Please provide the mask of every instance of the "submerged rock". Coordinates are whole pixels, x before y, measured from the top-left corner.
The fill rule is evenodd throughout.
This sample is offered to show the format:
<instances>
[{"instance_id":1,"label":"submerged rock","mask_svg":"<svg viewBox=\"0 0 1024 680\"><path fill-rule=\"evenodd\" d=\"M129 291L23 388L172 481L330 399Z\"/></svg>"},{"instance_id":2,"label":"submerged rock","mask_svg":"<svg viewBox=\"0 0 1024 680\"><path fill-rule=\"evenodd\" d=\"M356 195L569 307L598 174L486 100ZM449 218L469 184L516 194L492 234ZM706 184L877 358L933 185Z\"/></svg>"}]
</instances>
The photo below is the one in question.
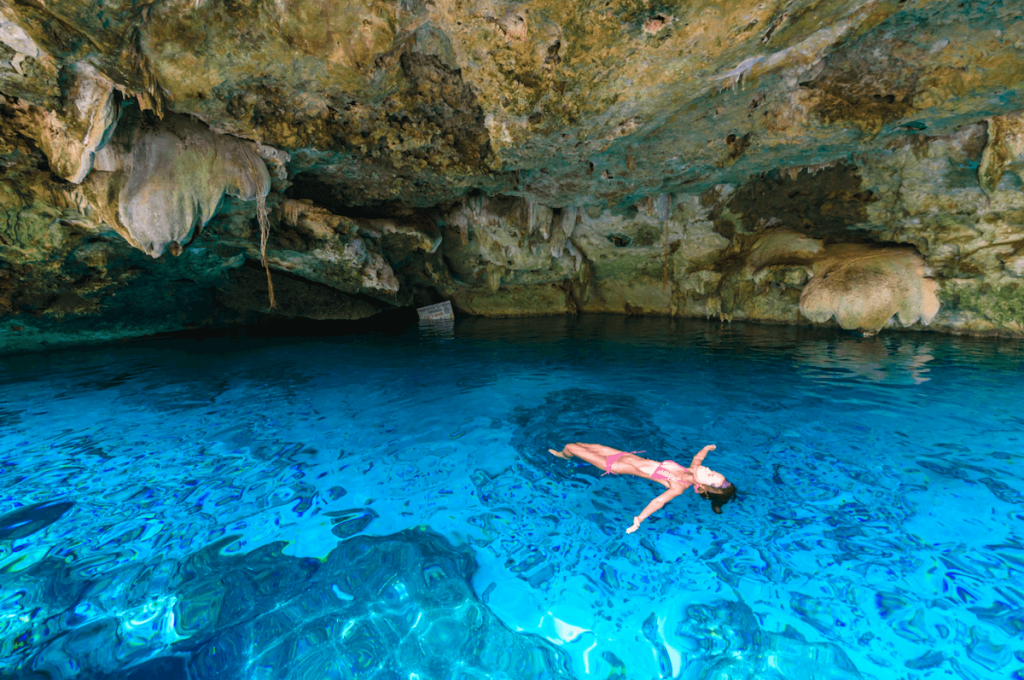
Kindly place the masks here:
<instances>
[{"instance_id":1,"label":"submerged rock","mask_svg":"<svg viewBox=\"0 0 1024 680\"><path fill-rule=\"evenodd\" d=\"M322 560L286 557L275 544L238 557L222 557L216 545L177 564L154 564L137 574L109 574L102 581L113 590L105 593L100 584L81 583L58 566L43 562L18 579L29 590L24 601L38 601L40 586L51 589L49 625L19 632L20 645L3 649L24 677L72 678L106 680L152 677L206 679L272 676L292 680L338 677L366 680L398 677L449 678L454 668L469 677L508 678L573 678L566 654L537 636L510 631L480 601L469 584L476 564L471 554L452 547L443 537L429 530L407 530L387 537L357 536L342 542ZM123 593L121 579L130 576L134 587Z\"/></svg>"},{"instance_id":2,"label":"submerged rock","mask_svg":"<svg viewBox=\"0 0 1024 680\"><path fill-rule=\"evenodd\" d=\"M23 538L43 529L58 520L70 509L75 505L73 501L39 503L24 507L0 516L0 540L13 540Z\"/></svg>"},{"instance_id":3,"label":"submerged rock","mask_svg":"<svg viewBox=\"0 0 1024 680\"><path fill-rule=\"evenodd\" d=\"M690 653L682 657L681 677L688 677L695 671L703 678L718 680L739 677L778 679L800 677L821 680L858 680L863 677L847 654L832 641L811 642L789 625L780 633L764 631L753 611L743 602L721 601L707 604L696 604L688 607L683 621L675 633ZM731 650L749 649L749 653L735 654ZM793 608L805 615L798 601ZM662 666L668 666L666 657Z\"/></svg>"}]
</instances>

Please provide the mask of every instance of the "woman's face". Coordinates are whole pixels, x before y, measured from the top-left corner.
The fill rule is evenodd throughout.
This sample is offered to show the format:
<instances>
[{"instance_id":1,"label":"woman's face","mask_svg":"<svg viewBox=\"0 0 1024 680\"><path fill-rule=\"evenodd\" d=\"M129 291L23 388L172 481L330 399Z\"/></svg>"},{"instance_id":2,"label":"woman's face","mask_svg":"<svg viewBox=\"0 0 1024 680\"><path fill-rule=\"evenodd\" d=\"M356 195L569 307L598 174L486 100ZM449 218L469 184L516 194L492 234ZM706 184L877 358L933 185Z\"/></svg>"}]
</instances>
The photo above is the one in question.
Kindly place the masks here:
<instances>
[{"instance_id":1,"label":"woman's face","mask_svg":"<svg viewBox=\"0 0 1024 680\"><path fill-rule=\"evenodd\" d=\"M700 465L694 478L698 485L707 487L720 488L726 486L728 483L724 476L719 473Z\"/></svg>"}]
</instances>

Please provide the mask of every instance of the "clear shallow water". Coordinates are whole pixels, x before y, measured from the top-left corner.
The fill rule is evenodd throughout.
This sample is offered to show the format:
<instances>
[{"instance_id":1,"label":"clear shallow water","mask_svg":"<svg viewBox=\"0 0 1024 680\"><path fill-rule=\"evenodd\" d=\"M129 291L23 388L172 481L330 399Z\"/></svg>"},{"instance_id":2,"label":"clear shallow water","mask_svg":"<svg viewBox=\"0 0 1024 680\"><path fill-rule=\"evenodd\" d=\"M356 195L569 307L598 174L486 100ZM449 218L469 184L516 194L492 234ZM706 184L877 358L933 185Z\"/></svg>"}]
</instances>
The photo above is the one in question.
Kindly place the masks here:
<instances>
[{"instance_id":1,"label":"clear shallow water","mask_svg":"<svg viewBox=\"0 0 1024 680\"><path fill-rule=\"evenodd\" d=\"M912 335L862 339L832 332L596 316L579 320L464 321L453 332L313 339L221 339L165 341L0 360L0 666L15 677L86 678L543 678L1024 678L1024 412L1024 347L1019 343ZM692 493L676 499L631 536L623 531L660 487L639 478L605 477L586 464L555 459L545 451L571 441L592 441L686 462L705 442L718 444L706 462L736 483L741 495L719 515Z\"/></svg>"}]
</instances>

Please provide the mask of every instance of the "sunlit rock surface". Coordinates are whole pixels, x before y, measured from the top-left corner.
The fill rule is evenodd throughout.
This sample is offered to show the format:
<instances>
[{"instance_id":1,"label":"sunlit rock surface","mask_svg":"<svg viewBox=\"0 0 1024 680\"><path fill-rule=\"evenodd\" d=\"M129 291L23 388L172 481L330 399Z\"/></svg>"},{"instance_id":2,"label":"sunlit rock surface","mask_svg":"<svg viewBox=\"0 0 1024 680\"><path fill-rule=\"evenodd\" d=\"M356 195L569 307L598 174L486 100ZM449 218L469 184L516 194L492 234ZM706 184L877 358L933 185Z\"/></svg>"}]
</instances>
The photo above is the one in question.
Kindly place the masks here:
<instances>
[{"instance_id":1,"label":"sunlit rock surface","mask_svg":"<svg viewBox=\"0 0 1024 680\"><path fill-rule=\"evenodd\" d=\"M924 0L731 1L645 5L628 2L359 2L328 6L303 0L254 6L218 0L39 4L0 0L0 328L5 349L33 349L41 343L110 338L284 316L357 319L388 309L451 300L463 314L521 315L601 312L693 316L792 324L826 323L869 333L896 327L1024 337L1024 7L996 0L961 5ZM852 245L919 258L920 284L891 286L890 301L869 314L830 313L799 303L806 287L824 281L807 255L763 240L783 231L830 252ZM281 305L271 308L267 287L255 285L250 267L263 260L283 282ZM263 202L269 217L266 244L257 218ZM195 249L202 259L185 267L173 261ZM135 249L158 259L136 265Z\"/></svg>"}]
</instances>

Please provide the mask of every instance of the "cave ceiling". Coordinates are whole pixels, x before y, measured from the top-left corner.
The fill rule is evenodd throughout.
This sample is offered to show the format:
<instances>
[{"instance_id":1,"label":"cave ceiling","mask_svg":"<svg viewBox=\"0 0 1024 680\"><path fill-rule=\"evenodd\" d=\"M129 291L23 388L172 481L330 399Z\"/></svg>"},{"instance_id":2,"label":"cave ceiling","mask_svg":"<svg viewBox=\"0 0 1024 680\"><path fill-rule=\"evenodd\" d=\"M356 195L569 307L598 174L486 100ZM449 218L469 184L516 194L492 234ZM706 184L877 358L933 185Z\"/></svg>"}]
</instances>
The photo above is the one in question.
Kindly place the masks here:
<instances>
[{"instance_id":1,"label":"cave ceiling","mask_svg":"<svg viewBox=\"0 0 1024 680\"><path fill-rule=\"evenodd\" d=\"M633 0L504 2L265 0L62 1L0 0L0 320L8 346L27 348L68 338L103 339L275 317L361 319L385 310L451 299L460 312L495 316L603 312L829 324L870 334L889 326L1024 336L1024 5L1016 1L838 0L655 2Z\"/></svg>"}]
</instances>

